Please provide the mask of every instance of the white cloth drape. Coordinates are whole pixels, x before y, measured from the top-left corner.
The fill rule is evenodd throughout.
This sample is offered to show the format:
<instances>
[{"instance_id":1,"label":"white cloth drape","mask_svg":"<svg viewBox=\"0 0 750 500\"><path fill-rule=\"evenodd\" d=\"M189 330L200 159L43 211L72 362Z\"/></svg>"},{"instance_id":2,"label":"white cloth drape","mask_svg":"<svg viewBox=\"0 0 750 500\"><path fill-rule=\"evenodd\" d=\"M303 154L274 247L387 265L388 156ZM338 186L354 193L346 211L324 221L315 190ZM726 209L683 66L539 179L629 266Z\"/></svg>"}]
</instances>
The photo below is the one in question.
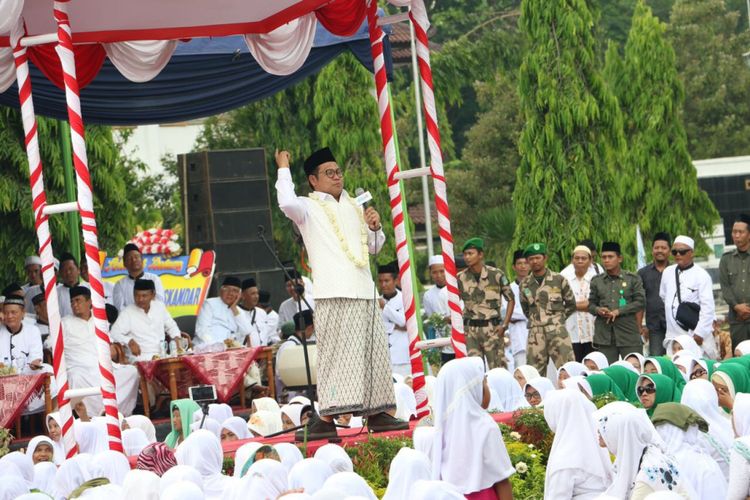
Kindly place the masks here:
<instances>
[{"instance_id":1,"label":"white cloth drape","mask_svg":"<svg viewBox=\"0 0 750 500\"><path fill-rule=\"evenodd\" d=\"M16 80L16 75L14 58L12 53L12 49L8 47L0 47L0 93L6 91ZM0 13L0 18L3 16Z\"/></svg>"},{"instance_id":2,"label":"white cloth drape","mask_svg":"<svg viewBox=\"0 0 750 500\"><path fill-rule=\"evenodd\" d=\"M176 40L150 40L146 41L133 41L102 44L107 55L113 64L124 77L133 82L146 82L157 76L168 63L178 43Z\"/></svg>"},{"instance_id":3,"label":"white cloth drape","mask_svg":"<svg viewBox=\"0 0 750 500\"><path fill-rule=\"evenodd\" d=\"M18 19L23 9L24 1L22 0L0 0L0 33L4 34L10 31Z\"/></svg>"},{"instance_id":4,"label":"white cloth drape","mask_svg":"<svg viewBox=\"0 0 750 500\"><path fill-rule=\"evenodd\" d=\"M269 33L261 34L246 34L244 38L250 52L262 68L269 73L280 76L292 74L302 67L310 52L315 35L317 20L314 13L309 13L275 29Z\"/></svg>"},{"instance_id":5,"label":"white cloth drape","mask_svg":"<svg viewBox=\"0 0 750 500\"><path fill-rule=\"evenodd\" d=\"M409 7L419 25L421 25L426 32L430 25L423 0L388 0L388 3L400 7Z\"/></svg>"}]
</instances>

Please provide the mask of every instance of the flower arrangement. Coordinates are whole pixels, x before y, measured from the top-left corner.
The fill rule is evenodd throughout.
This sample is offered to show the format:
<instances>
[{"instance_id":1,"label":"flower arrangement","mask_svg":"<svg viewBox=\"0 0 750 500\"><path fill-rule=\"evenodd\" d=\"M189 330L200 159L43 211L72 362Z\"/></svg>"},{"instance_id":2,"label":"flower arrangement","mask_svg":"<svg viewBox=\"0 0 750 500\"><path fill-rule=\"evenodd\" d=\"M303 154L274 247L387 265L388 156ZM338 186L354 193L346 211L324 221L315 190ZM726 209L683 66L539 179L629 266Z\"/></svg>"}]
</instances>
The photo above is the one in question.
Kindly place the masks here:
<instances>
[{"instance_id":1,"label":"flower arrangement","mask_svg":"<svg viewBox=\"0 0 750 500\"><path fill-rule=\"evenodd\" d=\"M362 268L366 267L369 263L369 252L367 242L367 237L366 226L362 212L352 199L347 197L347 200L356 208L360 218L361 236L361 256L354 255L347 242L343 234L336 217L332 210L316 193L311 193L309 197L317 202L325 213L339 241L342 250L350 261L357 267Z\"/></svg>"},{"instance_id":2,"label":"flower arrangement","mask_svg":"<svg viewBox=\"0 0 750 500\"><path fill-rule=\"evenodd\" d=\"M10 452L10 445L14 438L10 430L5 428L0 427L0 458Z\"/></svg>"}]
</instances>

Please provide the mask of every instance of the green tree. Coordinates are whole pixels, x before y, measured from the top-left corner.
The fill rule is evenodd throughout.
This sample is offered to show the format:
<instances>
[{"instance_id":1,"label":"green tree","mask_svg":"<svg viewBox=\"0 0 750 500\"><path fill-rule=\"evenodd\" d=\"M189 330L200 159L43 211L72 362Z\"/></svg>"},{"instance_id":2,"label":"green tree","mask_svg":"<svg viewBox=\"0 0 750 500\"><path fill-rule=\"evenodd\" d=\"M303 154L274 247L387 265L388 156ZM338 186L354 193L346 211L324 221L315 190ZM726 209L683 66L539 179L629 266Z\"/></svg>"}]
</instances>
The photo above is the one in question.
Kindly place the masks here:
<instances>
[{"instance_id":1,"label":"green tree","mask_svg":"<svg viewBox=\"0 0 750 500\"><path fill-rule=\"evenodd\" d=\"M702 159L750 154L750 70L744 61L742 54L748 50L750 39L747 32L736 34L740 13L728 11L723 0L678 0L674 5L668 32L677 56L677 67L685 87L684 122L688 140L688 148L693 158Z\"/></svg>"},{"instance_id":2,"label":"green tree","mask_svg":"<svg viewBox=\"0 0 750 500\"><path fill-rule=\"evenodd\" d=\"M568 261L570 251L578 240L590 236L597 242L616 237L620 239L627 223L620 209L620 186L615 180L613 166L621 156L624 145L621 116L617 101L606 85L597 65L595 38L596 12L592 12L584 0L549 2L542 0L523 0L520 25L528 40L528 48L520 70L519 95L525 122L519 145L521 160L513 196L516 215L514 246L519 247L535 241L547 242L549 249L550 265L554 270Z\"/></svg>"},{"instance_id":3,"label":"green tree","mask_svg":"<svg viewBox=\"0 0 750 500\"><path fill-rule=\"evenodd\" d=\"M639 224L646 239L659 231L668 231L672 234L683 233L693 235L705 251L705 244L700 236L710 234L718 218L718 213L705 192L700 189L687 147L687 140L680 113L684 99L683 87L677 73L674 50L666 37L666 25L658 20L644 2L640 0L636 6L624 53L624 59L620 59L614 44L609 45L605 74L619 100L624 117L627 152L621 173L626 178L623 193L623 206L632 224Z\"/></svg>"},{"instance_id":4,"label":"green tree","mask_svg":"<svg viewBox=\"0 0 750 500\"><path fill-rule=\"evenodd\" d=\"M6 264L0 274L3 283L24 279L23 262L25 256L36 253L38 247L31 204L28 164L24 144L24 135L19 112L3 106L0 110L0 196L0 252L4 255ZM129 188L137 183L137 177L127 166L113 137L111 129L107 127L90 126L86 128L87 151L94 192L94 206L96 214L100 248L111 253L117 250L131 237L134 224L134 208L128 193ZM38 116L38 130L48 204L64 202L64 179L60 141L60 127L68 124ZM81 235L72 235L62 216L50 216L54 251L58 253L69 249L73 237L81 239Z\"/></svg>"}]
</instances>

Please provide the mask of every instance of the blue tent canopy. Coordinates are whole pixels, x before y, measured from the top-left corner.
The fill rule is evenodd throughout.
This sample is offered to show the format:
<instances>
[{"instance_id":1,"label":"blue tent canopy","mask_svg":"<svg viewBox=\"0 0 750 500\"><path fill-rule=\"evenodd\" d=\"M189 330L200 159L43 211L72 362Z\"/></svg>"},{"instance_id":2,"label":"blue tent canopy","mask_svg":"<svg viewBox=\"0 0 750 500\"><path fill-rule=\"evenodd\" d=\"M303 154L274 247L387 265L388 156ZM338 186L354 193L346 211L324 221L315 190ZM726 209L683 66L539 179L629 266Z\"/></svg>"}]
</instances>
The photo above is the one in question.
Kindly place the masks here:
<instances>
[{"instance_id":1,"label":"blue tent canopy","mask_svg":"<svg viewBox=\"0 0 750 500\"><path fill-rule=\"evenodd\" d=\"M81 102L84 122L90 124L131 125L177 122L218 114L267 97L288 87L319 71L341 53L349 51L372 72L372 62L366 20L357 33L349 37L341 37L330 34L318 23L313 49L304 65L292 75L277 76L267 73L250 54L242 37L200 38L179 44L166 67L151 82L135 83L124 78L110 61L106 59L97 77L81 91ZM67 110L64 93L45 77L34 65L30 64L35 112L40 115L67 120ZM0 96L0 105L19 107L17 86L15 84ZM385 37L386 63L389 75L392 69L389 43Z\"/></svg>"}]
</instances>

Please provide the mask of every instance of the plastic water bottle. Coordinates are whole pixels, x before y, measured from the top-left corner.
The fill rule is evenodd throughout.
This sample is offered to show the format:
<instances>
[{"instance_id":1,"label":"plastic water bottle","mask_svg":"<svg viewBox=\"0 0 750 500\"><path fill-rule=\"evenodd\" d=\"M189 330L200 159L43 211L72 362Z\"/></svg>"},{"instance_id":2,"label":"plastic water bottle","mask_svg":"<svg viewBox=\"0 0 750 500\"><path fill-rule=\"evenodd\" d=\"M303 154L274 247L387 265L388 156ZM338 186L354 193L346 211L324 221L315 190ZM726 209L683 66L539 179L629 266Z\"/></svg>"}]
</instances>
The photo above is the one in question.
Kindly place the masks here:
<instances>
[{"instance_id":1,"label":"plastic water bottle","mask_svg":"<svg viewBox=\"0 0 750 500\"><path fill-rule=\"evenodd\" d=\"M173 338L169 343L169 348L170 356L175 357L178 355L177 343Z\"/></svg>"}]
</instances>

